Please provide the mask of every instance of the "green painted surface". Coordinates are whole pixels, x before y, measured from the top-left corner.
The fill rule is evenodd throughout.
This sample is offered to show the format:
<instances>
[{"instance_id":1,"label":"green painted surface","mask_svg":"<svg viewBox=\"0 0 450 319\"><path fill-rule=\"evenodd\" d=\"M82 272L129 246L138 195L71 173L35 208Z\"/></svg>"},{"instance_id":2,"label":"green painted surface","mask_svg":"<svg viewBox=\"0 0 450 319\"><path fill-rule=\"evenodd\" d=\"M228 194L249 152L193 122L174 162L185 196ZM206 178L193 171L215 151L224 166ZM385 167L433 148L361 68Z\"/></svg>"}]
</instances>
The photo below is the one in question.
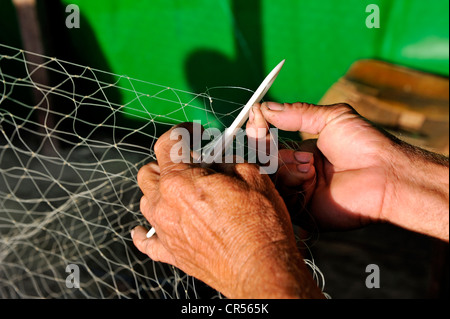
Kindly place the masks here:
<instances>
[{"instance_id":1,"label":"green painted surface","mask_svg":"<svg viewBox=\"0 0 450 319\"><path fill-rule=\"evenodd\" d=\"M111 72L186 91L200 93L217 86L230 86L243 87L254 90L268 72L282 59L286 59L286 63L279 77L270 91L268 99L290 102L298 101L317 102L330 86L345 73L354 61L366 58L380 59L422 70L449 76L449 2L444 0L320 0L138 0L134 1L120 0L62 0L63 6L72 2L79 5L82 18L80 29L73 29L68 32L73 49L73 59L99 68L107 66ZM143 103L132 103L127 110L130 115L149 107L154 113L166 114L180 107L152 101L151 105ZM249 96L248 92L235 89L211 89L209 94L244 104ZM380 7L380 29L370 29L366 27L366 6L373 3ZM175 120L191 120L204 117L206 112L193 107L171 114ZM204 101L198 99L191 102L193 106L204 107ZM122 93L123 101L129 101L133 93ZM173 91L163 92L169 99ZM233 109L220 109L226 113ZM235 107L228 104L225 108Z\"/></svg>"}]
</instances>

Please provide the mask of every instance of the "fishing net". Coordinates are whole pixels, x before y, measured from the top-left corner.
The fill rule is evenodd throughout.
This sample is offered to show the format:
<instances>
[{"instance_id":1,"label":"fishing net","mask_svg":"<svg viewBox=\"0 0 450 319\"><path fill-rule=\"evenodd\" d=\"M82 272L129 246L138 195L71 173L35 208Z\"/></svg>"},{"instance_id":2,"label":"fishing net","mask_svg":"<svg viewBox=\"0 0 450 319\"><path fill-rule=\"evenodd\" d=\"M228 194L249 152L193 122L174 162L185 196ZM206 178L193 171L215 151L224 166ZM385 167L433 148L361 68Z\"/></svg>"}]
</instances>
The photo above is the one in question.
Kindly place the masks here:
<instances>
[{"instance_id":1,"label":"fishing net","mask_svg":"<svg viewBox=\"0 0 450 319\"><path fill-rule=\"evenodd\" d=\"M170 265L152 261L135 248L130 237L130 230L137 225L149 226L139 211L140 191L135 178L141 166L155 159L153 145L159 136L175 124L187 121L200 120L204 126L222 128L230 122L245 102L212 97L211 90L197 94L123 76L28 52L0 44L0 298L216 298L222 295ZM307 261L320 286L324 284L323 278L312 260ZM249 90L227 87L215 91L237 90L252 94ZM74 267L79 271L79 286L72 279L75 274Z\"/></svg>"}]
</instances>

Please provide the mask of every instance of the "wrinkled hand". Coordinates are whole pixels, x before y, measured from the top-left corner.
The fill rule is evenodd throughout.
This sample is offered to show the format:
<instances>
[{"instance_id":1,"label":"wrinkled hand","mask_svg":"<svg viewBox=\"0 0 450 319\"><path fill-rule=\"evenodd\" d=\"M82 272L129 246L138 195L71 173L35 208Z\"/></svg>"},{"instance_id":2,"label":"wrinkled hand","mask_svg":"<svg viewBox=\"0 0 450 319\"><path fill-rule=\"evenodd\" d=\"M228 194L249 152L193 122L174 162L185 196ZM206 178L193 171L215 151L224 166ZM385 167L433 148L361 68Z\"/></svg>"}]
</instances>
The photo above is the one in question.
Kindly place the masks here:
<instances>
[{"instance_id":1,"label":"wrinkled hand","mask_svg":"<svg viewBox=\"0 0 450 319\"><path fill-rule=\"evenodd\" d=\"M309 273L296 246L291 222L285 204L267 175L261 175L257 166L250 164L225 164L217 165L216 170L189 163L189 159L184 159L183 163L173 163L170 157L170 150L177 141L170 140L170 131L159 138L155 146L157 161L142 167L138 174L138 183L144 194L141 200L141 210L145 217L156 230L156 235L151 238L146 238L146 228L139 226L132 231L133 241L137 248L154 260L168 263L201 280L231 298L310 297L321 297L322 295Z\"/></svg>"},{"instance_id":2,"label":"wrinkled hand","mask_svg":"<svg viewBox=\"0 0 450 319\"><path fill-rule=\"evenodd\" d=\"M297 131L318 135L317 139L306 140L298 146L297 150L283 150L279 151L280 167L275 177L282 183L276 183L289 208L300 210L302 228L318 226L322 229L352 229L374 222L389 222L410 230L448 241L449 209L449 162L448 157L426 151L403 142L389 134L375 127L348 105L342 104L319 106L304 103L284 104L269 102L262 104L253 121L249 121L247 128L268 126L266 121L283 130L290 131ZM308 206L292 206L286 195L295 195L296 186L301 187ZM305 164L298 166L300 158L306 163L308 151L314 155L309 172L303 175L295 170L295 165L299 168L306 169ZM269 139L264 133L256 137Z\"/></svg>"},{"instance_id":3,"label":"wrinkled hand","mask_svg":"<svg viewBox=\"0 0 450 319\"><path fill-rule=\"evenodd\" d=\"M341 104L329 106L318 106L301 103L287 104L270 102L262 104L260 111L266 121L283 130L290 131L298 131L319 135L318 139L304 141L297 150L286 150L280 151L280 164L288 164L278 172L278 177L286 187L286 181L292 181L291 186L300 185L302 179L298 180L299 173L291 163L298 165L298 161L293 161L296 157L303 158L303 163L308 161L306 154L310 153L314 160L309 160L310 169L307 174L310 174L307 186L303 184L304 194L308 202L307 210L299 207L305 223L313 223L323 229L348 229L360 227L374 221L383 220L383 202L391 168L390 156L392 141L360 116L348 105ZM312 214L312 221L309 215Z\"/></svg>"}]
</instances>

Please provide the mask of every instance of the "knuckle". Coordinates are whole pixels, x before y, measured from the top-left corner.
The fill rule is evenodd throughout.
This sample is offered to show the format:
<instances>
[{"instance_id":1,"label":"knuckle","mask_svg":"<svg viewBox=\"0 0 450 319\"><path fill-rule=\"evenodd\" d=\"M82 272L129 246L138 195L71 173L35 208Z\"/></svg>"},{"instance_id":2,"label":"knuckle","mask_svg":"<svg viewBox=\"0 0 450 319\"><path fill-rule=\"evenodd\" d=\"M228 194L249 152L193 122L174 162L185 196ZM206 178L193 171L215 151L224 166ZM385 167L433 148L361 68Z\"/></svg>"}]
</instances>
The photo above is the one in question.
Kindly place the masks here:
<instances>
[{"instance_id":1,"label":"knuckle","mask_svg":"<svg viewBox=\"0 0 450 319\"><path fill-rule=\"evenodd\" d=\"M145 182L145 177L147 173L148 168L145 164L145 166L141 167L138 172L137 175L137 181L139 185L143 183L144 180Z\"/></svg>"},{"instance_id":2,"label":"knuckle","mask_svg":"<svg viewBox=\"0 0 450 319\"><path fill-rule=\"evenodd\" d=\"M300 112L304 112L304 110L310 108L317 107L316 105L303 102L294 102L296 103L288 104L290 103L285 103L285 107L289 107L294 109L295 110Z\"/></svg>"},{"instance_id":3,"label":"knuckle","mask_svg":"<svg viewBox=\"0 0 450 319\"><path fill-rule=\"evenodd\" d=\"M140 209L145 216L146 214L147 213L149 209L148 204L148 200L144 197L146 196L142 196L140 200Z\"/></svg>"},{"instance_id":4,"label":"knuckle","mask_svg":"<svg viewBox=\"0 0 450 319\"><path fill-rule=\"evenodd\" d=\"M153 180L149 179L143 179L139 185L140 189L145 193L147 192L152 194L156 187L155 188L155 183Z\"/></svg>"},{"instance_id":5,"label":"knuckle","mask_svg":"<svg viewBox=\"0 0 450 319\"><path fill-rule=\"evenodd\" d=\"M146 201L146 200L145 196L142 196L140 200L140 207L141 209L145 209Z\"/></svg>"},{"instance_id":6,"label":"knuckle","mask_svg":"<svg viewBox=\"0 0 450 319\"><path fill-rule=\"evenodd\" d=\"M156 262L160 262L161 260L160 256L155 248L155 245L152 244L152 240L151 239L146 241L145 253L154 261Z\"/></svg>"},{"instance_id":7,"label":"knuckle","mask_svg":"<svg viewBox=\"0 0 450 319\"><path fill-rule=\"evenodd\" d=\"M164 138L164 135L162 136L161 137L157 139L156 143L154 145L154 151L155 153L159 153L159 150L164 141L163 136Z\"/></svg>"},{"instance_id":8,"label":"knuckle","mask_svg":"<svg viewBox=\"0 0 450 319\"><path fill-rule=\"evenodd\" d=\"M291 107L296 109L303 108L309 104L301 102L300 102L296 102L291 104L288 103L284 103L285 107Z\"/></svg>"},{"instance_id":9,"label":"knuckle","mask_svg":"<svg viewBox=\"0 0 450 319\"><path fill-rule=\"evenodd\" d=\"M251 163L242 163L236 165L235 170L237 174L243 180L251 187L259 189L259 188L264 187L263 185L267 183L266 176L267 178L269 177L265 174L261 174L260 171L259 166L255 164Z\"/></svg>"},{"instance_id":10,"label":"knuckle","mask_svg":"<svg viewBox=\"0 0 450 319\"><path fill-rule=\"evenodd\" d=\"M257 165L253 163L240 163L235 165L237 166L235 167L236 171L241 172L239 173L244 173L248 174L255 175L255 174L260 175L259 169L258 165Z\"/></svg>"},{"instance_id":11,"label":"knuckle","mask_svg":"<svg viewBox=\"0 0 450 319\"><path fill-rule=\"evenodd\" d=\"M155 180L151 178L150 177L146 171L142 171L144 172L139 175L138 176L138 184L141 190L145 192L147 189L147 191L155 189Z\"/></svg>"},{"instance_id":12,"label":"knuckle","mask_svg":"<svg viewBox=\"0 0 450 319\"><path fill-rule=\"evenodd\" d=\"M339 103L329 106L333 108L336 113L344 114L345 113L356 113L355 109L349 104L345 103Z\"/></svg>"},{"instance_id":13,"label":"knuckle","mask_svg":"<svg viewBox=\"0 0 450 319\"><path fill-rule=\"evenodd\" d=\"M182 174L181 173L180 175L178 171L172 171L174 172L169 172L165 174L163 179L161 179L160 188L162 196L163 195L167 196L171 194L178 194L182 193L182 190L188 182L186 177Z\"/></svg>"},{"instance_id":14,"label":"knuckle","mask_svg":"<svg viewBox=\"0 0 450 319\"><path fill-rule=\"evenodd\" d=\"M176 197L176 199L192 196L195 194L195 188L204 184L206 181L204 178L211 175L214 175L212 171L201 167L191 167L186 169L178 171L173 171L166 174L161 178L160 183L160 190L161 196L167 199L170 198Z\"/></svg>"},{"instance_id":15,"label":"knuckle","mask_svg":"<svg viewBox=\"0 0 450 319\"><path fill-rule=\"evenodd\" d=\"M137 174L137 179L138 185L140 185L145 184L147 180L155 180L160 173L160 169L156 162L152 162L145 165L140 168Z\"/></svg>"}]
</instances>

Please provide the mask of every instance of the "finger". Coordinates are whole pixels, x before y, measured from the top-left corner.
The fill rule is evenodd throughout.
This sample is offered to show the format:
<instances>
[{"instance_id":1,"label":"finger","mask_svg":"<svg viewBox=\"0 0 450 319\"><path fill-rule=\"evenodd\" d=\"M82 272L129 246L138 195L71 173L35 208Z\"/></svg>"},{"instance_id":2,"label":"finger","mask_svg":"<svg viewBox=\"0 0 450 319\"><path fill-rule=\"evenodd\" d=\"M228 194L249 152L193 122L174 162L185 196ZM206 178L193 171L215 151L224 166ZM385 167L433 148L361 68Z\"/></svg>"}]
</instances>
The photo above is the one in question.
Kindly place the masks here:
<instances>
[{"instance_id":1,"label":"finger","mask_svg":"<svg viewBox=\"0 0 450 319\"><path fill-rule=\"evenodd\" d=\"M139 171L137 175L137 181L140 188L146 197L150 198L157 199L159 198L159 190L160 168L155 161L143 166Z\"/></svg>"},{"instance_id":2,"label":"finger","mask_svg":"<svg viewBox=\"0 0 450 319\"><path fill-rule=\"evenodd\" d=\"M296 151L288 149L283 149L278 152L279 160L279 167L276 176L276 182L278 186L280 182L281 183L289 184L289 186L293 186L302 184L305 180L313 177L314 175L311 170L311 167L314 168L314 155L312 152Z\"/></svg>"},{"instance_id":3,"label":"finger","mask_svg":"<svg viewBox=\"0 0 450 319\"><path fill-rule=\"evenodd\" d=\"M131 232L132 239L134 244L138 250L147 255L153 260L171 264L174 265L174 260L173 256L164 246L157 236L154 236L150 238L146 237L148 230L142 226L136 226Z\"/></svg>"},{"instance_id":4,"label":"finger","mask_svg":"<svg viewBox=\"0 0 450 319\"><path fill-rule=\"evenodd\" d=\"M314 165L316 169L317 177L317 183L327 183L326 176L332 174L333 167L328 160L317 147L317 139L310 139L302 142L299 147L299 151L304 152L310 152L314 154Z\"/></svg>"},{"instance_id":5,"label":"finger","mask_svg":"<svg viewBox=\"0 0 450 319\"><path fill-rule=\"evenodd\" d=\"M234 171L237 177L246 182L250 187L265 194L269 189L268 185L273 184L270 178L267 174L261 174L260 171L259 166L255 164L245 163L241 163L243 164L238 164L234 166Z\"/></svg>"},{"instance_id":6,"label":"finger","mask_svg":"<svg viewBox=\"0 0 450 319\"><path fill-rule=\"evenodd\" d=\"M157 160L161 170L161 175L163 175L170 171L177 170L184 170L190 167L193 162L191 154L191 146L201 142L202 128L200 124L196 123L183 123L175 126L161 136L155 144L154 148Z\"/></svg>"},{"instance_id":7,"label":"finger","mask_svg":"<svg viewBox=\"0 0 450 319\"><path fill-rule=\"evenodd\" d=\"M256 104L252 106L249 115L249 119L246 125L246 133L248 138L252 138L257 140L260 139L267 139L269 131L268 128L268 124L265 119L262 113L260 108L260 104Z\"/></svg>"},{"instance_id":8,"label":"finger","mask_svg":"<svg viewBox=\"0 0 450 319\"><path fill-rule=\"evenodd\" d=\"M300 164L312 163L314 160L314 156L313 152L303 151L299 151L288 149L282 149L278 151L279 161L279 165L280 167L285 164L291 164L295 163Z\"/></svg>"},{"instance_id":9,"label":"finger","mask_svg":"<svg viewBox=\"0 0 450 319\"><path fill-rule=\"evenodd\" d=\"M307 163L303 164L287 164L280 167L276 174L275 181L276 185L283 185L287 187L295 187L303 185L307 181L315 177L315 169L313 163Z\"/></svg>"},{"instance_id":10,"label":"finger","mask_svg":"<svg viewBox=\"0 0 450 319\"><path fill-rule=\"evenodd\" d=\"M153 215L154 208L156 207L156 200L153 198L148 199L145 195L141 197L140 204L140 210L141 212L150 224L151 225L153 226L154 222Z\"/></svg>"},{"instance_id":11,"label":"finger","mask_svg":"<svg viewBox=\"0 0 450 319\"><path fill-rule=\"evenodd\" d=\"M299 131L311 134L320 134L327 124L344 114L347 113L355 114L355 111L349 106L344 104L340 104L325 106L320 106L304 103L298 103L290 104L286 103L282 104L274 102L264 102L261 106L262 113L267 121L280 129L288 131Z\"/></svg>"},{"instance_id":12,"label":"finger","mask_svg":"<svg viewBox=\"0 0 450 319\"><path fill-rule=\"evenodd\" d=\"M296 166L292 165L292 166L289 165L282 168L277 175L276 187L280 192L285 200L287 204L292 204L292 202L297 202L296 196L297 198L301 194L301 199L302 205L308 202L312 195L316 184L316 172L315 168L312 164L307 168L307 172L296 171ZM292 200L291 195L296 199Z\"/></svg>"}]
</instances>

